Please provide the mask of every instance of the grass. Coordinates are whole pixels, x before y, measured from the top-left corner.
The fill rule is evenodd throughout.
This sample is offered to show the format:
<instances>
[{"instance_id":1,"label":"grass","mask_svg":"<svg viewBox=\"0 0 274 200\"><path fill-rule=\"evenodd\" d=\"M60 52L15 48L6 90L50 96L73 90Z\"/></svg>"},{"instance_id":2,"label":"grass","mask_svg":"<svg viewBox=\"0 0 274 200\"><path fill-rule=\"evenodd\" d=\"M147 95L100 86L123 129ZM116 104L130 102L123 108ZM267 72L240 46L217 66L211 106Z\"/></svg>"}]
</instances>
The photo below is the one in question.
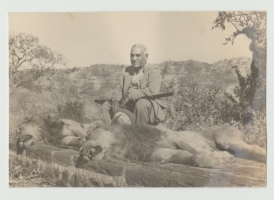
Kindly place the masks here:
<instances>
[{"instance_id":1,"label":"grass","mask_svg":"<svg viewBox=\"0 0 274 200\"><path fill-rule=\"evenodd\" d=\"M228 88L233 88L232 83L237 86L237 78L235 74L229 66L237 63L249 65L249 59L236 59L221 61L212 65L195 61L175 62L170 63L179 69L179 92L175 98L175 116L171 116L170 107L167 111L167 119L166 126L175 130L184 130L201 131L208 127L218 124L225 124L237 127L245 133L247 142L266 147L266 118L264 112L252 112L252 117L248 123L243 126L242 122L236 120L226 115L237 111L237 107L229 106L229 103L223 104L226 100L223 92ZM81 68L66 70L57 70L53 76L48 78L44 77L35 82L29 82L26 88L10 86L10 103L9 107L10 119L10 135L13 136L17 125L24 121L24 118L39 113L56 113L60 118L72 119L82 123L87 123L100 118L99 109L99 105L92 102L96 98L109 98L112 90L116 86L119 81L119 76L122 66L116 65L97 65L86 68ZM173 77L168 71L167 62L158 64L163 71L162 75L167 78ZM194 87L191 83L201 83ZM219 76L212 75L213 72ZM110 77L105 75L115 75ZM216 88L217 85L220 89Z\"/></svg>"}]
</instances>

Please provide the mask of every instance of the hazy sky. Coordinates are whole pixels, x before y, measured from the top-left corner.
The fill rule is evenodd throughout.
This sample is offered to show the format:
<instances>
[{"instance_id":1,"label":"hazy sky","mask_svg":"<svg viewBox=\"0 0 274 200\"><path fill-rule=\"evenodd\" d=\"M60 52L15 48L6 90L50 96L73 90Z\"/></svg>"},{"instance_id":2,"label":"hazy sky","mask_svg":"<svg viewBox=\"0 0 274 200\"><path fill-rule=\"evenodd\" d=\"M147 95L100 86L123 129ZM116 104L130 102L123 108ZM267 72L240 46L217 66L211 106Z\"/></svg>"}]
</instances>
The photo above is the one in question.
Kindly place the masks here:
<instances>
[{"instance_id":1,"label":"hazy sky","mask_svg":"<svg viewBox=\"0 0 274 200\"><path fill-rule=\"evenodd\" d=\"M80 66L87 66L100 63L111 64L130 64L129 54L131 46L136 43L142 43L146 45L149 55L148 63L159 63L170 59L176 61L182 61L191 59L211 63L227 58L246 56L251 57L251 53L248 48L250 41L244 36L238 36L233 46L232 44L223 45L225 38L233 32L235 28L232 26L227 26L227 30L222 32L220 29L211 30L212 24L218 13L216 12L115 12L111 13L9 13L9 31L16 33L23 32L30 33L39 38L41 43L49 47L54 51L62 53L66 58L69 67Z\"/></svg>"}]
</instances>

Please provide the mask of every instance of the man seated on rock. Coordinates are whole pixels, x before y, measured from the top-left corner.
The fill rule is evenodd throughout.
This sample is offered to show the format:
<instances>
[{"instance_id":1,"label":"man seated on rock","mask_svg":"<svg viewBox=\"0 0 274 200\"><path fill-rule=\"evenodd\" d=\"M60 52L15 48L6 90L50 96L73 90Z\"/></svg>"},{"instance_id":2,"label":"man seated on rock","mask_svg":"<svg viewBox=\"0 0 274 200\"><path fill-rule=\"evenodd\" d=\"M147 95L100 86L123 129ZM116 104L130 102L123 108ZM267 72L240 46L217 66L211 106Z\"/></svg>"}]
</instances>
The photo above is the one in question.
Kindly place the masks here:
<instances>
[{"instance_id":1,"label":"man seated on rock","mask_svg":"<svg viewBox=\"0 0 274 200\"><path fill-rule=\"evenodd\" d=\"M145 97L149 96L154 95L159 93L161 85L162 79L158 66L146 63L148 56L147 50L145 46L141 44L134 44L131 49L130 59L132 65L124 68L122 72L121 81L117 88L115 90L112 95L112 105L108 102L104 103L101 108L104 120L107 126L111 126L111 117L116 113L119 106L126 107L129 111L133 112L136 118L135 124L151 124L156 125L160 122L164 122L165 116L163 109L167 107L167 102L161 99L150 100Z\"/></svg>"}]
</instances>

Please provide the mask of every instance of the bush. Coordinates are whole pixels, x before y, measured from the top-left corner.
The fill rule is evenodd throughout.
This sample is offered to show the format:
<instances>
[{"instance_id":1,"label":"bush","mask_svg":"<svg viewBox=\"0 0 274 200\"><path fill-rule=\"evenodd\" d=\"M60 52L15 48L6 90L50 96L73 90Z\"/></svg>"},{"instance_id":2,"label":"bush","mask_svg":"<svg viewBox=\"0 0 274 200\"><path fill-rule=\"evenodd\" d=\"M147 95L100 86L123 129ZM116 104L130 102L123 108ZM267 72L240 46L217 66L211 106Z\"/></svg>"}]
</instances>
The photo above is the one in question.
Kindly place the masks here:
<instances>
[{"instance_id":1,"label":"bush","mask_svg":"<svg viewBox=\"0 0 274 200\"><path fill-rule=\"evenodd\" d=\"M266 114L265 112L257 111L251 111L251 117L249 121L244 126L241 122L235 121L233 120L228 123L224 123L224 125L231 126L235 127L245 133L245 141L250 144L255 144L262 147L262 148L266 148Z\"/></svg>"},{"instance_id":2,"label":"bush","mask_svg":"<svg viewBox=\"0 0 274 200\"><path fill-rule=\"evenodd\" d=\"M80 123L82 123L84 122L85 112L84 106L85 104L84 102L76 101L69 101L64 104L61 104L57 105L57 109L58 115L59 117L65 119L69 119L74 120Z\"/></svg>"},{"instance_id":3,"label":"bush","mask_svg":"<svg viewBox=\"0 0 274 200\"><path fill-rule=\"evenodd\" d=\"M225 97L218 89L211 90L207 90L199 87L197 83L193 83L189 86L185 87L178 92L178 94L173 97L175 101L173 105L175 111L172 115L171 105L171 99L169 102L169 107L167 110L167 127L174 130L185 130L200 131L206 128L220 123L222 114L221 109L222 111L222 102Z\"/></svg>"},{"instance_id":4,"label":"bush","mask_svg":"<svg viewBox=\"0 0 274 200\"><path fill-rule=\"evenodd\" d=\"M252 120L251 120L244 126L244 130L246 137L246 142L256 144L264 148L266 148L266 112L254 111L252 113Z\"/></svg>"},{"instance_id":5,"label":"bush","mask_svg":"<svg viewBox=\"0 0 274 200\"><path fill-rule=\"evenodd\" d=\"M13 134L15 130L18 125L19 124L23 122L25 117L29 117L35 114L48 113L56 113L56 106L58 102L61 98L60 94L56 93L48 92L45 91L41 93L38 93L30 90L26 88L10 87L10 91L9 112L9 119L10 131L11 135Z\"/></svg>"},{"instance_id":6,"label":"bush","mask_svg":"<svg viewBox=\"0 0 274 200\"><path fill-rule=\"evenodd\" d=\"M225 91L222 91L218 89L204 89L194 82L186 86L179 82L179 89L169 101L169 106L167 110L167 115L166 126L171 129L176 130L202 131L207 128L214 125L223 124L236 127L244 132L246 137L246 142L253 144L256 144L266 149L266 113L265 109L255 110L251 107L254 100L254 95L256 91L256 77L255 73L256 69L253 68L253 74L243 77L237 66L234 66L237 77L240 84L234 90L234 95L229 94Z\"/></svg>"}]
</instances>

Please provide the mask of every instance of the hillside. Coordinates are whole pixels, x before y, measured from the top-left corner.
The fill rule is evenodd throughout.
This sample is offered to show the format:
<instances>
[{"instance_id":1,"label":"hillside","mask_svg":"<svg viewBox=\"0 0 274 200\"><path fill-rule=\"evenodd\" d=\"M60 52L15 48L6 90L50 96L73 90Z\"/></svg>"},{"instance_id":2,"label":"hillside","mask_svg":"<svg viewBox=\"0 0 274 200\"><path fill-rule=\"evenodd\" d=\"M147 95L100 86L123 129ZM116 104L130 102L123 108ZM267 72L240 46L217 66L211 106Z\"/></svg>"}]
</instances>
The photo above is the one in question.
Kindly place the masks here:
<instances>
[{"instance_id":1,"label":"hillside","mask_svg":"<svg viewBox=\"0 0 274 200\"><path fill-rule=\"evenodd\" d=\"M224 60L211 64L191 60L185 61L166 61L158 64L162 72L163 80L168 84L174 75L169 69L172 67L178 69L178 77L181 87L187 86L191 83L195 81L202 87L206 89L215 89L217 88L225 90L233 95L233 88L238 85L238 81L232 66L237 65L243 74L248 74L250 71L251 58L240 57L242 58L235 58L228 60ZM49 87L53 90L61 90L61 94L64 86L70 91L78 95L82 99L89 98L87 99L102 98L109 98L111 94L111 90L115 88L119 82L120 78L120 74L124 66L125 65L110 65L100 64L98 65L92 65L88 67L62 70L58 70L56 74L49 78L42 78L37 81L36 84L41 85L44 89Z\"/></svg>"},{"instance_id":2,"label":"hillside","mask_svg":"<svg viewBox=\"0 0 274 200\"><path fill-rule=\"evenodd\" d=\"M231 67L237 65L241 71L243 75L250 73L251 58L242 57L240 58L235 58L228 60L224 60L211 64L191 60L185 61L171 61L169 65L168 61L159 64L159 65L163 71L164 81L168 82L172 79L173 75L169 74L166 69L171 65L177 68L178 72L178 76L180 81L180 86L187 86L194 81L198 83L202 87L206 89L217 89L215 88L223 89L232 94L231 88L233 88L238 85L238 81L233 68Z\"/></svg>"}]
</instances>

